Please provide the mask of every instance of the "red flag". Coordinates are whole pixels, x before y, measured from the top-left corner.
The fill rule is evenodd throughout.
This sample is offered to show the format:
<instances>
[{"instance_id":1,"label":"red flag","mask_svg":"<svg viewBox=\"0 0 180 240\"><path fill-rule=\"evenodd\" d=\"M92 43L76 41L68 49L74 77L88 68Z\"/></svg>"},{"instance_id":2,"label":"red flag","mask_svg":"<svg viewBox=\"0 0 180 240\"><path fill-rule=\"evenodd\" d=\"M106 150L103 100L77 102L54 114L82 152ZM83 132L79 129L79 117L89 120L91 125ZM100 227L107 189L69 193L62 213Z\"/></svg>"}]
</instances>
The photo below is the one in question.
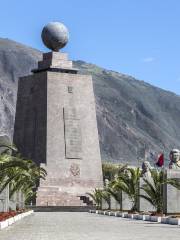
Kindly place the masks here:
<instances>
[{"instance_id":1,"label":"red flag","mask_svg":"<svg viewBox=\"0 0 180 240\"><path fill-rule=\"evenodd\" d=\"M164 155L162 152L160 155L159 153L157 159L156 164L158 167L162 167L164 164Z\"/></svg>"}]
</instances>

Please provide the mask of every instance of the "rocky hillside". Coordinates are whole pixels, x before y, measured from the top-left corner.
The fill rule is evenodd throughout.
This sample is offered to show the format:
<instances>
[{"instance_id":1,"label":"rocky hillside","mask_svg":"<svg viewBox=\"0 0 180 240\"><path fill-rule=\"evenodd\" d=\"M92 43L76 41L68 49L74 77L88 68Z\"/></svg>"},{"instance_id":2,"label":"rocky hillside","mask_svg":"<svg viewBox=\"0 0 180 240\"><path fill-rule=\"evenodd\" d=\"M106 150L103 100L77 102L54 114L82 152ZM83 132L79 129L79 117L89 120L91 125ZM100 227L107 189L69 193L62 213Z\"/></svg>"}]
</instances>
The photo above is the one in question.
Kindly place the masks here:
<instances>
[{"instance_id":1,"label":"rocky hillside","mask_svg":"<svg viewBox=\"0 0 180 240\"><path fill-rule=\"evenodd\" d=\"M86 63L82 61L74 61L74 67L79 68L82 73L92 74L93 79L96 102L98 125L102 159L110 161L127 162L131 164L138 164L138 158L143 155L144 149L158 151L164 150L167 154L172 147L180 147L180 97L172 93L150 85L142 81L137 80L132 77L112 71L101 68L95 65ZM29 74L32 68L35 68L37 62L41 57L41 52L31 48L7 39L0 39L0 130L0 135L7 135L12 138L13 130L13 126L15 111L18 77Z\"/></svg>"}]
</instances>

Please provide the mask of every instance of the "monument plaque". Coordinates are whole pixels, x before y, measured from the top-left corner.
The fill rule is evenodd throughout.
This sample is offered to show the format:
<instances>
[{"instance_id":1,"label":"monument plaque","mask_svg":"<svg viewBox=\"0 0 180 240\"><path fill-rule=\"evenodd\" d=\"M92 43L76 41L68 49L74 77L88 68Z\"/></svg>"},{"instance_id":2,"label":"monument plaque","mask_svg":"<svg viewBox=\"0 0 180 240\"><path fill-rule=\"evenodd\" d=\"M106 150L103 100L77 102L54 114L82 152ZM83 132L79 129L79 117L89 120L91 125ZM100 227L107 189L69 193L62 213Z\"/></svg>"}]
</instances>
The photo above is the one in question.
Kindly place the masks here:
<instances>
[{"instance_id":1,"label":"monument plaque","mask_svg":"<svg viewBox=\"0 0 180 240\"><path fill-rule=\"evenodd\" d=\"M81 159L82 157L82 145L80 121L81 120L77 118L77 112L75 108L64 108L64 112L65 138L65 152L66 158L73 159Z\"/></svg>"}]
</instances>

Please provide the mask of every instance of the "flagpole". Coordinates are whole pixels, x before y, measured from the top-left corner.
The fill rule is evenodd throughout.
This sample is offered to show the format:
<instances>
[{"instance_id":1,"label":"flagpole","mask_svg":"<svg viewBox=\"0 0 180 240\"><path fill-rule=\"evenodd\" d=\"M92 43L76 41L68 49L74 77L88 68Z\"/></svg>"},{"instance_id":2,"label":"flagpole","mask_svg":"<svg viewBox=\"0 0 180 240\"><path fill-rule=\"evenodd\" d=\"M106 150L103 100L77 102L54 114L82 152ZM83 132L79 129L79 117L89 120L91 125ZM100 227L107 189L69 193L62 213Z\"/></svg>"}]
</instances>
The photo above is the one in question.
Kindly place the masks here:
<instances>
[{"instance_id":1,"label":"flagpole","mask_svg":"<svg viewBox=\"0 0 180 240\"><path fill-rule=\"evenodd\" d=\"M162 191L162 195L163 199L162 204L163 202L163 214L165 210L165 198L164 200L165 194L165 183L164 185L165 179L165 146L163 149L163 184L162 189L163 187Z\"/></svg>"}]
</instances>

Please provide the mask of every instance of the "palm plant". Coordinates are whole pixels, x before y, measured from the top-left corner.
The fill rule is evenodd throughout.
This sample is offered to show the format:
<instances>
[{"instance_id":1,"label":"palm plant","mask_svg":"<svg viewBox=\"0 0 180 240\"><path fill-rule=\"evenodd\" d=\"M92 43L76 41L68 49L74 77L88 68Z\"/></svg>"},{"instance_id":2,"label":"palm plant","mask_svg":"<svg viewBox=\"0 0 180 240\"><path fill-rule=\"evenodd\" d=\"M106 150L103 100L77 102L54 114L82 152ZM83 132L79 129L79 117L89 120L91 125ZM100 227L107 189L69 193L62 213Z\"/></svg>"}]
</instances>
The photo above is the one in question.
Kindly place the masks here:
<instances>
[{"instance_id":1,"label":"palm plant","mask_svg":"<svg viewBox=\"0 0 180 240\"><path fill-rule=\"evenodd\" d=\"M41 178L45 179L47 173L44 169L36 165L32 160L28 160L23 158L18 154L17 149L13 146L0 145L0 147L6 148L1 152L0 157L0 193L5 189L7 185L9 185L10 193L10 198L12 197L15 192L20 191L24 194L26 200L30 199L30 195L32 198L35 194L33 189L37 186L38 182ZM14 151L14 155L12 157L11 153L12 149Z\"/></svg>"},{"instance_id":2,"label":"palm plant","mask_svg":"<svg viewBox=\"0 0 180 240\"><path fill-rule=\"evenodd\" d=\"M122 191L126 193L131 201L132 202L132 206L131 211L138 211L139 205L139 184L141 173L141 172L140 168L127 168L126 171L118 176L112 183L112 189L116 192ZM119 199L120 197L120 192L119 194Z\"/></svg>"},{"instance_id":3,"label":"palm plant","mask_svg":"<svg viewBox=\"0 0 180 240\"><path fill-rule=\"evenodd\" d=\"M13 144L8 144L1 142L0 143L0 147L1 151L0 152L1 154L10 153L13 151L17 152L17 149L15 145Z\"/></svg>"},{"instance_id":4,"label":"palm plant","mask_svg":"<svg viewBox=\"0 0 180 240\"><path fill-rule=\"evenodd\" d=\"M108 210L112 209L111 208L111 195L109 191L108 192L108 188L106 188L103 190L102 191L101 195L102 193L102 199L106 202L108 206Z\"/></svg>"},{"instance_id":5,"label":"palm plant","mask_svg":"<svg viewBox=\"0 0 180 240\"><path fill-rule=\"evenodd\" d=\"M102 166L104 183L105 187L103 192L102 193L102 197L106 202L108 205L108 209L112 208L111 207L111 195L119 204L121 209L122 197L122 191L118 189L113 188L113 184L112 183L114 180L116 178L122 174L125 170L127 168L127 164L125 165L116 164L110 163L103 163ZM106 179L110 180L107 186Z\"/></svg>"},{"instance_id":6,"label":"palm plant","mask_svg":"<svg viewBox=\"0 0 180 240\"><path fill-rule=\"evenodd\" d=\"M102 164L103 176L104 181L106 179L108 179L110 181L114 179L114 178L122 173L127 167L127 165L121 165L119 164L107 163L106 162Z\"/></svg>"},{"instance_id":7,"label":"palm plant","mask_svg":"<svg viewBox=\"0 0 180 240\"><path fill-rule=\"evenodd\" d=\"M96 189L91 193L88 192L87 195L89 195L93 200L96 205L97 209L102 209L102 205L103 193L102 195L103 190L101 189Z\"/></svg>"},{"instance_id":8,"label":"palm plant","mask_svg":"<svg viewBox=\"0 0 180 240\"><path fill-rule=\"evenodd\" d=\"M161 214L163 213L164 205L164 186L165 184L169 184L179 189L180 189L180 185L178 181L174 179L167 179L167 178L163 170L159 171L154 169L155 170L150 170L151 172L151 178L147 179L145 178L143 179L144 183L141 187L140 189L141 189L146 193L144 194L140 194L140 197L144 198L154 206L156 210L156 212Z\"/></svg>"},{"instance_id":9,"label":"palm plant","mask_svg":"<svg viewBox=\"0 0 180 240\"><path fill-rule=\"evenodd\" d=\"M40 178L45 179L46 175L46 171L42 168L37 166L35 163L30 160L29 159L26 163L28 168L28 170L20 168L14 168L9 170L8 173L9 179L11 179L10 186L10 197L13 196L14 193L18 191L21 191L24 195L27 202L27 197L29 200L30 194L30 192L32 196L34 196L34 192L33 192L37 185L39 181ZM13 180L12 178L13 176Z\"/></svg>"},{"instance_id":10,"label":"palm plant","mask_svg":"<svg viewBox=\"0 0 180 240\"><path fill-rule=\"evenodd\" d=\"M121 211L122 209L122 190L116 187L115 188L113 182L110 182L110 183L107 189L106 190L110 195L111 196L118 202L120 209Z\"/></svg>"}]
</instances>

